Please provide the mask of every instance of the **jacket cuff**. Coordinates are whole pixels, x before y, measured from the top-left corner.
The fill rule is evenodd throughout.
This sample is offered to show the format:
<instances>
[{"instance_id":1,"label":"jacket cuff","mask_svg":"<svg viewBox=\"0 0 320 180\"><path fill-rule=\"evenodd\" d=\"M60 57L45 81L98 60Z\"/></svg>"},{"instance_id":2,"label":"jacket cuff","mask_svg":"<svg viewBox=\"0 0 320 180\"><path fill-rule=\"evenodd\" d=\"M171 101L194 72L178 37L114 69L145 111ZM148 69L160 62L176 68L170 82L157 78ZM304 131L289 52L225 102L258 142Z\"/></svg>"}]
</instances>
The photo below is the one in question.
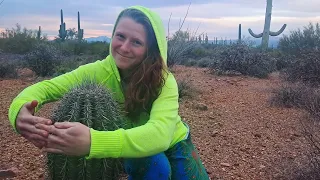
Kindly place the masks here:
<instances>
[{"instance_id":1,"label":"jacket cuff","mask_svg":"<svg viewBox=\"0 0 320 180\"><path fill-rule=\"evenodd\" d=\"M85 157L86 159L99 158L117 158L121 155L122 151L122 130L124 129L120 129L115 131L98 131L91 128L90 127L91 140L91 144L90 151L89 155Z\"/></svg>"},{"instance_id":2,"label":"jacket cuff","mask_svg":"<svg viewBox=\"0 0 320 180\"><path fill-rule=\"evenodd\" d=\"M8 116L11 126L12 124L13 130L17 133L19 133L16 128L16 120L18 113L19 115L20 110L26 102L27 101L17 101L12 103L9 109Z\"/></svg>"}]
</instances>

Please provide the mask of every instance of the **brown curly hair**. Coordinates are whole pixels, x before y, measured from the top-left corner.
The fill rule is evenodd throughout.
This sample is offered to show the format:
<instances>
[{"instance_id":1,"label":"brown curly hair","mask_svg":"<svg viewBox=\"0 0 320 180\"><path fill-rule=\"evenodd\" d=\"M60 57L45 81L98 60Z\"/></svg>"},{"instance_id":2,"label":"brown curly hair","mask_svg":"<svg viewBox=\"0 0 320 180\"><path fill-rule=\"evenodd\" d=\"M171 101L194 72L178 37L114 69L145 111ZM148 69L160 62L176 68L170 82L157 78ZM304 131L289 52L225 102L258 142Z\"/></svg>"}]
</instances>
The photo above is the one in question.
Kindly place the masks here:
<instances>
[{"instance_id":1,"label":"brown curly hair","mask_svg":"<svg viewBox=\"0 0 320 180\"><path fill-rule=\"evenodd\" d=\"M116 23L117 24L122 17L127 17L132 19L143 26L147 34L147 43L148 47L145 59L137 66L130 76L130 78L126 81L128 84L125 93L125 98L124 109L126 112L128 117L132 118L134 120L141 112L145 112L150 113L152 105L155 99L160 95L161 89L164 84L165 80L165 74L167 69L161 56L156 37L150 21L143 13L138 10L134 9L127 9L122 11Z\"/></svg>"}]
</instances>

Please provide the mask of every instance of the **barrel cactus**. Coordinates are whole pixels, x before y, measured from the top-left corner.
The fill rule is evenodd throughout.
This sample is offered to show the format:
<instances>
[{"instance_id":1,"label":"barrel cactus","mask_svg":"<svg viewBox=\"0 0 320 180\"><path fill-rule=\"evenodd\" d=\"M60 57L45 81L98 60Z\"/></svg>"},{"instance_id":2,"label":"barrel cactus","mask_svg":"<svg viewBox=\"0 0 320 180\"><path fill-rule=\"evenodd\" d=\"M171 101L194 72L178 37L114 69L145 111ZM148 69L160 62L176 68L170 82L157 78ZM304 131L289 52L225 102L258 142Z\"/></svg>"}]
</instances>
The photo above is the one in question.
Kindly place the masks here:
<instances>
[{"instance_id":1,"label":"barrel cactus","mask_svg":"<svg viewBox=\"0 0 320 180\"><path fill-rule=\"evenodd\" d=\"M103 131L110 131L125 127L125 119L120 110L119 105L113 98L111 92L106 89L103 85L94 83L93 81L88 80L83 83L79 84L74 87L66 94L65 94L56 108L51 115L51 119L55 122L69 121L70 122L79 122L93 129ZM58 180L73 180L118 179L123 171L121 159L115 158L93 159L88 160L84 157L63 155L59 154L47 153L47 179Z\"/></svg>"}]
</instances>

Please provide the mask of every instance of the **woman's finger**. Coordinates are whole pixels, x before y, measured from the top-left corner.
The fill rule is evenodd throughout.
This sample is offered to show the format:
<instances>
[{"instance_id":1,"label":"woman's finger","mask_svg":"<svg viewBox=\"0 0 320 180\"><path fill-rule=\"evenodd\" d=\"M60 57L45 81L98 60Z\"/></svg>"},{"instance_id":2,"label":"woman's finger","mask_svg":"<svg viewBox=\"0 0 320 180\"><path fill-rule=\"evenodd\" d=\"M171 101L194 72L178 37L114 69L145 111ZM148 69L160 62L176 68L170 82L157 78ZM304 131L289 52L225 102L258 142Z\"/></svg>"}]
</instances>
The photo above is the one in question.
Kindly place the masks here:
<instances>
[{"instance_id":1,"label":"woman's finger","mask_svg":"<svg viewBox=\"0 0 320 180\"><path fill-rule=\"evenodd\" d=\"M33 102L29 102L25 104L25 106L31 114L34 114L35 112L35 108L37 107L38 103L38 101L36 100L31 101Z\"/></svg>"},{"instance_id":2,"label":"woman's finger","mask_svg":"<svg viewBox=\"0 0 320 180\"><path fill-rule=\"evenodd\" d=\"M52 123L53 122L49 119L35 116L34 117L33 115L32 120L30 123L34 125L37 124L41 123L42 124L51 125Z\"/></svg>"},{"instance_id":3,"label":"woman's finger","mask_svg":"<svg viewBox=\"0 0 320 180\"><path fill-rule=\"evenodd\" d=\"M55 125L54 126L57 128L61 129L65 129L75 126L75 123L73 122L57 122L53 124Z\"/></svg>"},{"instance_id":4,"label":"woman's finger","mask_svg":"<svg viewBox=\"0 0 320 180\"><path fill-rule=\"evenodd\" d=\"M47 138L44 137L37 134L31 134L28 136L28 140L29 139L36 141L47 141Z\"/></svg>"},{"instance_id":5,"label":"woman's finger","mask_svg":"<svg viewBox=\"0 0 320 180\"><path fill-rule=\"evenodd\" d=\"M63 134L59 131L60 130L54 127L56 126L51 125L37 124L34 126L38 129L44 130L50 133L51 134L58 135L56 136L60 136Z\"/></svg>"},{"instance_id":6,"label":"woman's finger","mask_svg":"<svg viewBox=\"0 0 320 180\"><path fill-rule=\"evenodd\" d=\"M39 141L33 140L32 139L28 141L30 141L30 142L40 149L42 149L46 144L47 143L43 141Z\"/></svg>"},{"instance_id":7,"label":"woman's finger","mask_svg":"<svg viewBox=\"0 0 320 180\"><path fill-rule=\"evenodd\" d=\"M62 154L64 153L62 150L54 148L50 148L46 147L42 149L44 150L43 151L51 153Z\"/></svg>"},{"instance_id":8,"label":"woman's finger","mask_svg":"<svg viewBox=\"0 0 320 180\"><path fill-rule=\"evenodd\" d=\"M26 139L32 143L37 147L41 149L43 147L46 145L46 139L41 136L27 132L26 130L22 136L26 138Z\"/></svg>"},{"instance_id":9,"label":"woman's finger","mask_svg":"<svg viewBox=\"0 0 320 180\"><path fill-rule=\"evenodd\" d=\"M27 131L25 133L37 134L41 136L46 137L48 136L48 132L46 130L38 129L33 125L28 124L24 124L20 126L20 130L23 134L23 131Z\"/></svg>"},{"instance_id":10,"label":"woman's finger","mask_svg":"<svg viewBox=\"0 0 320 180\"><path fill-rule=\"evenodd\" d=\"M46 147L51 147L60 148L64 147L68 145L65 140L60 137L53 134L50 134L48 137L47 143L48 141L48 146Z\"/></svg>"}]
</instances>

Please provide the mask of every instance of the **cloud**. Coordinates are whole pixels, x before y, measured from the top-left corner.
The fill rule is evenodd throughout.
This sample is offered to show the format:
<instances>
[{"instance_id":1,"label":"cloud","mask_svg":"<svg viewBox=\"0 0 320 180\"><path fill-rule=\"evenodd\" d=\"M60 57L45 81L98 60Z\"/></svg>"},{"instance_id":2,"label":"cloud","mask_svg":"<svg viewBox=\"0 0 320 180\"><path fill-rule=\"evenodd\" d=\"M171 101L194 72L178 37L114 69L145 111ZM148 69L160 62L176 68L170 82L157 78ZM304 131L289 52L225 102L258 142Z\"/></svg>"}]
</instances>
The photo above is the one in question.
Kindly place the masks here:
<instances>
[{"instance_id":1,"label":"cloud","mask_svg":"<svg viewBox=\"0 0 320 180\"><path fill-rule=\"evenodd\" d=\"M264 27L266 5L265 0L254 1L250 0L232 0L234 1L222 2L215 2L204 4L196 4L191 6L183 27L184 30L188 29L192 32L196 30L199 26L198 33L208 33L209 39L213 39L215 37L220 37L237 38L238 34L238 25L242 23L242 35L250 36L247 29L250 28L257 33L261 33ZM283 24L287 24L287 27L283 34L287 33L291 30L301 28L311 22L320 22L318 14L314 5L320 7L320 1L314 1L306 3L298 0L293 0L288 4L288 0L280 0L273 4L271 27L271 31L277 31L281 28ZM168 7L154 8L154 10L158 12L163 19L164 24L167 28L170 15L172 12L172 16L170 22L170 33L172 33L179 29L179 23L183 20L189 5L181 5L183 6Z\"/></svg>"},{"instance_id":2,"label":"cloud","mask_svg":"<svg viewBox=\"0 0 320 180\"><path fill-rule=\"evenodd\" d=\"M170 26L169 24L171 34L178 30L190 3L183 0L149 1L143 0L131 1L127 0L119 1L114 1L94 0L90 1L84 0L73 1L69 0L44 1L38 0L29 1L15 0L5 1L5 2L0 8L0 29L9 28L14 27L17 22L24 27L37 30L40 25L44 33L51 37L57 36L60 23L60 10L63 6L64 20L69 28L77 28L77 12L80 11L81 19L81 26L84 30L84 36L89 37L105 35L110 36L117 16L125 7L137 4L150 7L160 15L166 30L168 29L168 22L171 13ZM187 18L184 23L183 30L200 33L207 33L210 39L217 37L237 38L238 34L238 25L242 23L242 34L249 37L248 28L250 28L256 33L260 33L263 29L266 4L266 0L220 0L214 1L200 0L192 1ZM273 2L271 29L273 31L278 31L284 23L288 25L283 34L289 33L292 30L308 25L309 22L320 22L319 14L320 0L308 0L308 2L299 0L278 0Z\"/></svg>"}]
</instances>

